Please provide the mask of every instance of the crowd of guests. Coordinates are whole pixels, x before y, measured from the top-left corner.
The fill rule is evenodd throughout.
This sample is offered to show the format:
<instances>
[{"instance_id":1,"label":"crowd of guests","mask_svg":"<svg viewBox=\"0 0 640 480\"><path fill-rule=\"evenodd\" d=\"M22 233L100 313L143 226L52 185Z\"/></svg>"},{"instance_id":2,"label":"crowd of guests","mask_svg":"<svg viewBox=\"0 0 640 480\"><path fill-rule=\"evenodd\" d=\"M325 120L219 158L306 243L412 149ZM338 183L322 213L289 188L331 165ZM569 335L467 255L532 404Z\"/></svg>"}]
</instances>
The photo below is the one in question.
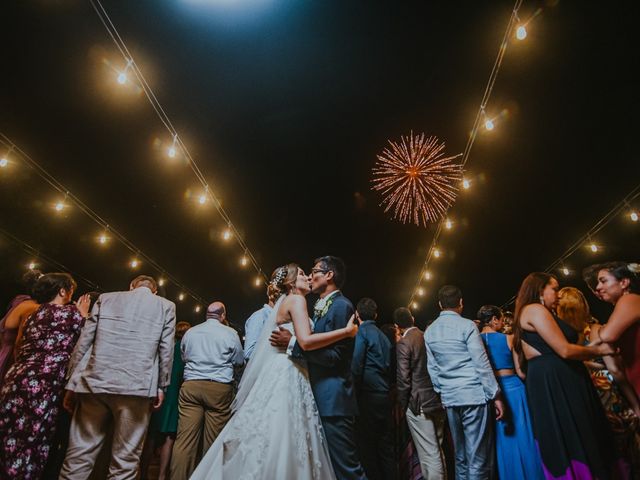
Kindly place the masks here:
<instances>
[{"instance_id":1,"label":"crowd of guests","mask_svg":"<svg viewBox=\"0 0 640 480\"><path fill-rule=\"evenodd\" d=\"M464 299L458 286L444 285L437 294L441 314L420 331L410 310L402 307L395 310L392 322L378 320L378 305L370 298L359 299L354 311L360 326L352 346L351 375L358 405L354 443L367 479L488 479L533 479L640 478L640 265L612 261L585 269L582 276L597 299L614 305L608 322L601 324L591 316L587 300L578 288L561 288L557 279L548 273L532 273L524 279L518 293L513 314L490 304L480 307L473 321L463 317ZM205 321L196 326L176 321L175 304L157 294L155 279L142 275L132 280L128 291L84 294L71 302L78 286L68 273L41 273L34 270L23 276L23 293L13 299L0 323L0 478L32 479L145 478L152 451L160 452L159 479L187 480L231 416L237 382L252 353L274 305L274 292L269 284L266 304L246 321L244 343L226 320L226 305L215 301L208 306Z\"/></svg>"}]
</instances>

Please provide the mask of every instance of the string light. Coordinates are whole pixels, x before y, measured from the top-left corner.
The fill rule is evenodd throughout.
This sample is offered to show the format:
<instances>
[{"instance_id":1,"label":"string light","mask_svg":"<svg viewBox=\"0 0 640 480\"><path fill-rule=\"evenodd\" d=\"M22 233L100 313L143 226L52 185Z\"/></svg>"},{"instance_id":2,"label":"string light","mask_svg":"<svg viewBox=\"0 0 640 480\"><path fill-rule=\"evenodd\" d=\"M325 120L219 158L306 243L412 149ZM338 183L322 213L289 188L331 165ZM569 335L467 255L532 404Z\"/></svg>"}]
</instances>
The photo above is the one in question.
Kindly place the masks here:
<instances>
[{"instance_id":1,"label":"string light","mask_svg":"<svg viewBox=\"0 0 640 480\"><path fill-rule=\"evenodd\" d=\"M204 205L206 202L207 198L205 194L201 194L198 199L198 201L200 205Z\"/></svg>"},{"instance_id":2,"label":"string light","mask_svg":"<svg viewBox=\"0 0 640 480\"><path fill-rule=\"evenodd\" d=\"M225 229L222 235L223 240L227 241L231 239L232 235L232 232L229 230L231 229Z\"/></svg>"},{"instance_id":3,"label":"string light","mask_svg":"<svg viewBox=\"0 0 640 480\"><path fill-rule=\"evenodd\" d=\"M419 305L415 302L413 302L412 305L411 304L413 310L417 310L419 307Z\"/></svg>"},{"instance_id":4,"label":"string light","mask_svg":"<svg viewBox=\"0 0 640 480\"><path fill-rule=\"evenodd\" d=\"M517 27L516 32L516 38L519 40L524 40L527 36L527 31L525 25L521 25Z\"/></svg>"},{"instance_id":5,"label":"string light","mask_svg":"<svg viewBox=\"0 0 640 480\"><path fill-rule=\"evenodd\" d=\"M121 73L127 74L131 68L139 85L157 116L173 139L171 146L166 152L171 159L181 154L186 159L186 163L205 189L208 183L196 161L188 150L175 129L173 123L160 103L158 98L141 71L113 21L102 4L100 0L90 0L91 5L117 48L126 62L125 70ZM239 233L239 229L234 226L227 211L223 208L222 203L214 194L210 192L209 197L218 213L223 219L233 234L234 239L249 258L258 275L262 277L263 281L267 281L267 277L261 269L254 256L249 249L245 241ZM230 240L233 235L225 234L225 240Z\"/></svg>"},{"instance_id":6,"label":"string light","mask_svg":"<svg viewBox=\"0 0 640 480\"><path fill-rule=\"evenodd\" d=\"M503 35L501 43L480 104L462 156L461 166L464 168L468 162L471 151L477 137L479 129L484 125L485 129L490 130L495 127L494 121L486 116L486 107L489 103L502 62L515 27L519 23L518 12L522 4L522 0L515 0L509 21ZM434 235L424 263L423 270L427 268L431 259L432 252L434 257L438 258L433 250L438 241L443 228L448 229L448 225L444 219L440 223ZM471 186L471 181L464 177L461 183L463 189L468 190ZM416 289L409 300L408 305L412 304ZM419 276L416 286L418 286L421 280Z\"/></svg>"},{"instance_id":7,"label":"string light","mask_svg":"<svg viewBox=\"0 0 640 480\"><path fill-rule=\"evenodd\" d=\"M178 297L179 302L180 301L183 301L185 299L185 295L184 293L180 293Z\"/></svg>"},{"instance_id":8,"label":"string light","mask_svg":"<svg viewBox=\"0 0 640 480\"><path fill-rule=\"evenodd\" d=\"M425 292L423 288L418 288L417 293L419 296L423 296Z\"/></svg>"},{"instance_id":9,"label":"string light","mask_svg":"<svg viewBox=\"0 0 640 480\"><path fill-rule=\"evenodd\" d=\"M117 82L121 85L123 85L128 81L127 72L130 67L132 63L132 59L129 59L126 65L124 70L120 72L119 73L117 77Z\"/></svg>"},{"instance_id":10,"label":"string light","mask_svg":"<svg viewBox=\"0 0 640 480\"><path fill-rule=\"evenodd\" d=\"M424 279L428 281L429 280L431 280L432 276L432 274L428 271L424 273Z\"/></svg>"},{"instance_id":11,"label":"string light","mask_svg":"<svg viewBox=\"0 0 640 480\"><path fill-rule=\"evenodd\" d=\"M30 270L34 270L37 266L37 264L33 261L31 261L28 265L28 269Z\"/></svg>"},{"instance_id":12,"label":"string light","mask_svg":"<svg viewBox=\"0 0 640 480\"><path fill-rule=\"evenodd\" d=\"M158 283L158 286L164 286L165 282L165 279L161 278L160 278L157 283Z\"/></svg>"},{"instance_id":13,"label":"string light","mask_svg":"<svg viewBox=\"0 0 640 480\"><path fill-rule=\"evenodd\" d=\"M113 228L102 217L74 195L51 174L42 167L8 137L0 131L0 144L6 146L10 152L15 151L22 162L34 170L43 180L60 193L64 195L63 199L52 205L53 210L59 213L65 211L68 207L73 206L86 215L102 229L95 239L99 245L107 245L114 237L126 247L135 257L127 262L128 267L134 269L139 267L143 260L159 272L167 271L153 259L139 249L123 235ZM197 302L203 304L204 300L170 275L169 276L172 282L187 292ZM93 282L84 278L83 281L94 290L102 290ZM10 235L10 238L18 243L23 244L20 240ZM48 263L59 265L54 259ZM65 267L60 270L71 271L71 269ZM6 236L11 234L3 232Z\"/></svg>"},{"instance_id":14,"label":"string light","mask_svg":"<svg viewBox=\"0 0 640 480\"><path fill-rule=\"evenodd\" d=\"M195 308L195 313L199 313L201 310L201 306L199 305L198 304Z\"/></svg>"},{"instance_id":15,"label":"string light","mask_svg":"<svg viewBox=\"0 0 640 480\"><path fill-rule=\"evenodd\" d=\"M260 277L256 277L254 281L254 285L257 287L261 286L263 281L264 280Z\"/></svg>"},{"instance_id":16,"label":"string light","mask_svg":"<svg viewBox=\"0 0 640 480\"><path fill-rule=\"evenodd\" d=\"M639 216L637 212L636 211L632 211L629 215L630 219L634 222L638 222L639 218Z\"/></svg>"},{"instance_id":17,"label":"string light","mask_svg":"<svg viewBox=\"0 0 640 480\"><path fill-rule=\"evenodd\" d=\"M0 160L0 168L6 168L8 165L8 159L6 157L2 157Z\"/></svg>"},{"instance_id":18,"label":"string light","mask_svg":"<svg viewBox=\"0 0 640 480\"><path fill-rule=\"evenodd\" d=\"M445 228L449 230L451 230L453 226L453 224L451 220L450 219L446 219L445 224Z\"/></svg>"},{"instance_id":19,"label":"string light","mask_svg":"<svg viewBox=\"0 0 640 480\"><path fill-rule=\"evenodd\" d=\"M240 264L242 267L246 267L248 265L249 261L247 257L246 256L242 256L240 260Z\"/></svg>"},{"instance_id":20,"label":"string light","mask_svg":"<svg viewBox=\"0 0 640 480\"><path fill-rule=\"evenodd\" d=\"M570 270L566 267L563 267L561 270L564 275L567 276L570 274Z\"/></svg>"},{"instance_id":21,"label":"string light","mask_svg":"<svg viewBox=\"0 0 640 480\"><path fill-rule=\"evenodd\" d=\"M599 248L595 243L591 243L589 246L589 249L593 252L595 253L598 252Z\"/></svg>"},{"instance_id":22,"label":"string light","mask_svg":"<svg viewBox=\"0 0 640 480\"><path fill-rule=\"evenodd\" d=\"M177 135L178 134L174 135L172 145L169 147L167 151L167 155L171 158L175 158L177 154L176 145L177 139Z\"/></svg>"},{"instance_id":23,"label":"string light","mask_svg":"<svg viewBox=\"0 0 640 480\"><path fill-rule=\"evenodd\" d=\"M433 256L436 258L440 258L441 254L441 252L438 248L434 248L433 252Z\"/></svg>"}]
</instances>

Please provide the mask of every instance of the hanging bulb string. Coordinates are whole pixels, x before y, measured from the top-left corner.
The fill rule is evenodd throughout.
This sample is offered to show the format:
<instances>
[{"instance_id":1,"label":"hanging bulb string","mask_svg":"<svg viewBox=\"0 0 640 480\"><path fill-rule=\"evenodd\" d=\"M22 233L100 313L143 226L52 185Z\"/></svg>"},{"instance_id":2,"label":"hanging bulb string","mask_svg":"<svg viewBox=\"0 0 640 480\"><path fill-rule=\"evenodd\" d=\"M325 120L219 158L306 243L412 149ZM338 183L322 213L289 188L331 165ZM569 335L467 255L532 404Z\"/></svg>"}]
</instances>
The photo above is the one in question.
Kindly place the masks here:
<instances>
[{"instance_id":1,"label":"hanging bulb string","mask_svg":"<svg viewBox=\"0 0 640 480\"><path fill-rule=\"evenodd\" d=\"M615 218L626 209L628 209L633 201L640 196L640 184L634 187L627 196L612 208L602 217L583 235L579 238L569 247L554 261L548 265L544 272L551 273L555 270L561 268L566 268L565 261L574 253L586 244L592 242L592 238L600 232L604 228ZM516 296L514 295L501 306L505 308L515 302Z\"/></svg>"},{"instance_id":2,"label":"hanging bulb string","mask_svg":"<svg viewBox=\"0 0 640 480\"><path fill-rule=\"evenodd\" d=\"M185 286L157 262L130 241L125 235L120 232L71 192L61 183L34 160L8 137L4 133L0 132L0 143L6 146L11 145L15 152L17 152L24 163L34 170L40 177L54 189L59 192L65 194L65 199L73 203L76 207L104 230L109 232L132 253L139 256L147 263L160 273L164 273L169 280L178 287L188 293L192 298L200 303L205 303L200 295L196 294L193 290Z\"/></svg>"},{"instance_id":3,"label":"hanging bulb string","mask_svg":"<svg viewBox=\"0 0 640 480\"><path fill-rule=\"evenodd\" d=\"M213 184L207 180L199 166L182 140L163 107L138 66L117 29L100 0L89 0L92 6L113 41L123 57L131 66L131 70L134 74L157 116L173 138L174 145L178 145L188 162L189 166L200 183L207 189L207 193L217 211L232 232L241 249L247 252L247 256L256 272L266 280L267 279L256 259L238 230L232 222L230 217L213 191Z\"/></svg>"},{"instance_id":4,"label":"hanging bulb string","mask_svg":"<svg viewBox=\"0 0 640 480\"><path fill-rule=\"evenodd\" d=\"M26 253L39 260L42 260L46 263L54 266L62 272L68 272L76 279L80 280L91 289L97 291L102 291L102 288L96 283L90 280L84 276L70 269L60 262L48 256L25 241L17 237L13 234L2 228L0 228L0 234L10 241L17 245Z\"/></svg>"},{"instance_id":5,"label":"hanging bulb string","mask_svg":"<svg viewBox=\"0 0 640 480\"><path fill-rule=\"evenodd\" d=\"M483 119L486 115L485 111L492 94L498 74L500 70L506 51L509 42L509 38L518 19L518 12L524 0L516 0L504 34L486 86L470 133L462 156L461 164L464 169L468 161L471 151L474 144ZM417 293L417 289L420 287L424 273L428 270L434 249L440 238L445 220L443 216L437 227L433 237L424 263L417 280L409 301L408 306L412 306ZM447 210L450 211L451 207Z\"/></svg>"}]
</instances>

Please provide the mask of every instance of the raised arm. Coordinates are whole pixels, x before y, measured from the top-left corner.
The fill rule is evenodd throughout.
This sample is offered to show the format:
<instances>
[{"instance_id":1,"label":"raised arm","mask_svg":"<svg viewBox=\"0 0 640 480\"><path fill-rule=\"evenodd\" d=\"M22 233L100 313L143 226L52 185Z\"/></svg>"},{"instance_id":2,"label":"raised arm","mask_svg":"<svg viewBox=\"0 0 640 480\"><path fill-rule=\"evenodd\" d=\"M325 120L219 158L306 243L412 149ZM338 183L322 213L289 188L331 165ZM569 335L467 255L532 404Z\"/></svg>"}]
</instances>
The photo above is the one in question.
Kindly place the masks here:
<instances>
[{"instance_id":1,"label":"raised arm","mask_svg":"<svg viewBox=\"0 0 640 480\"><path fill-rule=\"evenodd\" d=\"M353 322L353 317L348 323L346 327L322 333L312 333L307 312L306 301L301 295L292 295L286 299L287 304L284 307L285 313L291 316L298 345L305 351L317 350L343 339L352 337L356 335L358 328Z\"/></svg>"},{"instance_id":2,"label":"raised arm","mask_svg":"<svg viewBox=\"0 0 640 480\"><path fill-rule=\"evenodd\" d=\"M600 329L596 337L605 342L610 343L618 341L622 334L635 323L640 321L640 295L634 294L622 296L616 304L614 310L609 318L608 322Z\"/></svg>"},{"instance_id":3,"label":"raised arm","mask_svg":"<svg viewBox=\"0 0 640 480\"><path fill-rule=\"evenodd\" d=\"M563 359L582 360L580 361L589 360L602 355L606 355L614 353L614 349L607 344L602 344L595 346L582 346L570 343L566 339L562 331L551 314L544 306L536 304L530 304L525 307L521 315L521 320L525 326L528 325L534 328L535 330L552 349Z\"/></svg>"}]
</instances>

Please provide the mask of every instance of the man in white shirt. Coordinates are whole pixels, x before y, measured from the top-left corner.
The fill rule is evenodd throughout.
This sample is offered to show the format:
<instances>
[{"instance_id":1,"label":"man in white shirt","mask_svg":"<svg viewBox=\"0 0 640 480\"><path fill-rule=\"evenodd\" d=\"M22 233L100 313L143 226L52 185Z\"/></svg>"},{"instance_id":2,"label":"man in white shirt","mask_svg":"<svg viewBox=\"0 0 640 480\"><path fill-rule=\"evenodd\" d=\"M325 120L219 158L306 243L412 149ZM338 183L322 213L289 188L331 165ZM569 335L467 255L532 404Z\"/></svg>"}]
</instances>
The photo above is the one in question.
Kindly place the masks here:
<instances>
[{"instance_id":1,"label":"man in white shirt","mask_svg":"<svg viewBox=\"0 0 640 480\"><path fill-rule=\"evenodd\" d=\"M181 342L182 359L185 363L184 378L179 397L179 423L171 461L171 479L176 480L186 480L190 477L198 462L213 443L231 416L231 404L234 396L233 383L235 370L244 364L244 353L237 332L223 323L226 318L226 311L222 302L214 302L207 308L207 321L188 330Z\"/></svg>"}]
</instances>

